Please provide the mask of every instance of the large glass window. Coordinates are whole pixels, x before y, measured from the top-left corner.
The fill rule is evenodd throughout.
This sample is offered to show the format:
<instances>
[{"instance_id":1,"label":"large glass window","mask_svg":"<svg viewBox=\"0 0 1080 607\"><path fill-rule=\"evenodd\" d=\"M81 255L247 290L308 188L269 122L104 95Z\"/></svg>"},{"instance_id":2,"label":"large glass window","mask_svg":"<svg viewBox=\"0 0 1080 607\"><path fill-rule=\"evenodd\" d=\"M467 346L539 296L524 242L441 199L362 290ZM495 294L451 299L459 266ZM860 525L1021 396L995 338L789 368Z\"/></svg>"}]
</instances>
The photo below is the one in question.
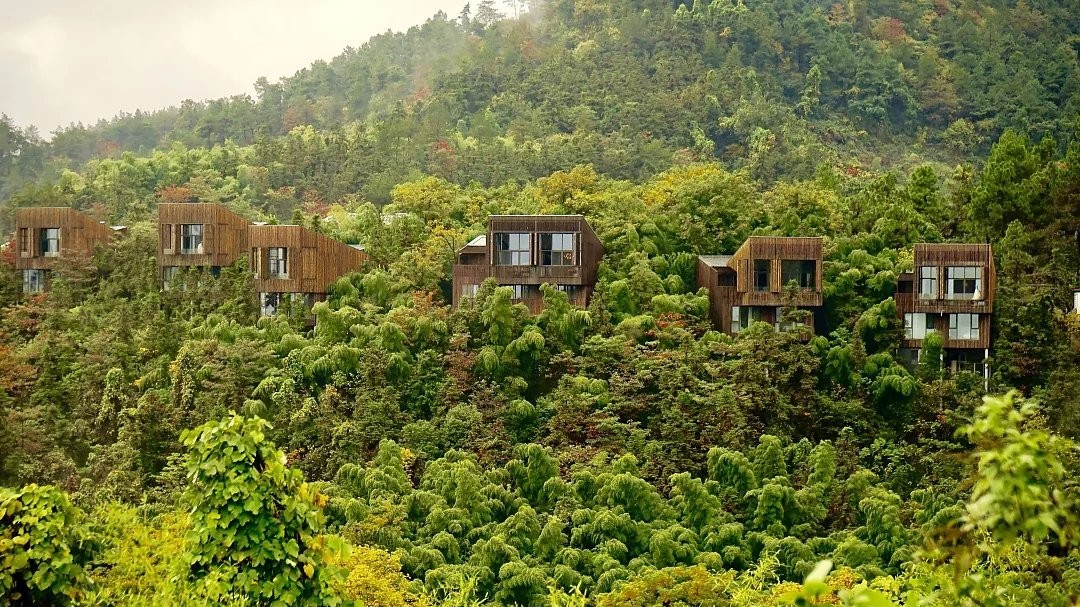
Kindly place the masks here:
<instances>
[{"instance_id":1,"label":"large glass window","mask_svg":"<svg viewBox=\"0 0 1080 607\"><path fill-rule=\"evenodd\" d=\"M574 234L569 233L540 234L541 258L541 265L550 266L570 266L575 264L574 255Z\"/></svg>"},{"instance_id":2,"label":"large glass window","mask_svg":"<svg viewBox=\"0 0 1080 607\"><path fill-rule=\"evenodd\" d=\"M531 265L530 233L496 233L494 236L496 257L495 261L496 265L507 265L520 266Z\"/></svg>"},{"instance_id":3,"label":"large glass window","mask_svg":"<svg viewBox=\"0 0 1080 607\"><path fill-rule=\"evenodd\" d=\"M786 287L789 283L793 281L802 289L814 289L816 286L816 263L812 260L781 260L781 275L782 287Z\"/></svg>"},{"instance_id":4,"label":"large glass window","mask_svg":"<svg viewBox=\"0 0 1080 607\"><path fill-rule=\"evenodd\" d=\"M41 253L45 256L58 256L60 251L60 228L43 228L40 232Z\"/></svg>"},{"instance_id":5,"label":"large glass window","mask_svg":"<svg viewBox=\"0 0 1080 607\"><path fill-rule=\"evenodd\" d=\"M919 299L937 299L937 267L931 266L924 266L919 268Z\"/></svg>"},{"instance_id":6,"label":"large glass window","mask_svg":"<svg viewBox=\"0 0 1080 607\"><path fill-rule=\"evenodd\" d=\"M474 298L477 296L479 289L480 284L463 284L461 290L461 296L463 299Z\"/></svg>"},{"instance_id":7,"label":"large glass window","mask_svg":"<svg viewBox=\"0 0 1080 607\"><path fill-rule=\"evenodd\" d=\"M950 339L966 340L979 338L979 316L976 314L953 314L949 316L949 335Z\"/></svg>"},{"instance_id":8,"label":"large glass window","mask_svg":"<svg viewBox=\"0 0 1080 607\"><path fill-rule=\"evenodd\" d=\"M170 283L172 283L179 271L179 266L167 266L163 268L162 275L164 290L170 290Z\"/></svg>"},{"instance_id":9,"label":"large glass window","mask_svg":"<svg viewBox=\"0 0 1080 607\"><path fill-rule=\"evenodd\" d=\"M770 269L771 265L769 260L762 259L758 259L753 261L754 267L753 282L755 291L762 292L766 292L770 290Z\"/></svg>"},{"instance_id":10,"label":"large glass window","mask_svg":"<svg viewBox=\"0 0 1080 607\"><path fill-rule=\"evenodd\" d=\"M272 247L268 249L268 274L270 278L288 279L288 249L283 247Z\"/></svg>"},{"instance_id":11,"label":"large glass window","mask_svg":"<svg viewBox=\"0 0 1080 607\"><path fill-rule=\"evenodd\" d=\"M921 313L904 313L905 335L905 339L924 339L927 334L934 331L933 324L927 314Z\"/></svg>"},{"instance_id":12,"label":"large glass window","mask_svg":"<svg viewBox=\"0 0 1080 607\"><path fill-rule=\"evenodd\" d=\"M201 254L203 251L203 224L181 224L181 254Z\"/></svg>"},{"instance_id":13,"label":"large glass window","mask_svg":"<svg viewBox=\"0 0 1080 607\"><path fill-rule=\"evenodd\" d=\"M957 299L964 300L981 299L981 280L982 276L981 267L973 266L966 266L962 267L947 267L947 299Z\"/></svg>"},{"instance_id":14,"label":"large glass window","mask_svg":"<svg viewBox=\"0 0 1080 607\"><path fill-rule=\"evenodd\" d=\"M45 270L37 269L23 270L23 293L40 293L45 291L45 286L46 282L45 275Z\"/></svg>"},{"instance_id":15,"label":"large glass window","mask_svg":"<svg viewBox=\"0 0 1080 607\"><path fill-rule=\"evenodd\" d=\"M513 295L512 299L516 300L520 300L525 298L528 291L528 285L515 284L517 285L509 285L513 290Z\"/></svg>"}]
</instances>

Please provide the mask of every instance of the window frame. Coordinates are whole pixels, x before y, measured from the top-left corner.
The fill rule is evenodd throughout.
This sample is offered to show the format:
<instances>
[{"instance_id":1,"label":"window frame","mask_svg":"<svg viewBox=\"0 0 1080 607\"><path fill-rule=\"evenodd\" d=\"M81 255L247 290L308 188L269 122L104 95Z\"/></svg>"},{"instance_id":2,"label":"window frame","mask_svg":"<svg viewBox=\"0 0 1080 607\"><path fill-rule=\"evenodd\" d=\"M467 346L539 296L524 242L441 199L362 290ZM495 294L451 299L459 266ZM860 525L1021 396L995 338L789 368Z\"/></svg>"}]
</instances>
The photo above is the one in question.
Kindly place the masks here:
<instances>
[{"instance_id":1,"label":"window frame","mask_svg":"<svg viewBox=\"0 0 1080 607\"><path fill-rule=\"evenodd\" d=\"M19 228L18 240L19 238L19 252L21 257L28 257L31 255L30 240L30 231L28 227Z\"/></svg>"},{"instance_id":2,"label":"window frame","mask_svg":"<svg viewBox=\"0 0 1080 607\"><path fill-rule=\"evenodd\" d=\"M42 256L47 257L58 257L60 254L60 227L47 227L45 228L40 228L40 248ZM55 243L55 250L50 245L50 243Z\"/></svg>"},{"instance_id":3,"label":"window frame","mask_svg":"<svg viewBox=\"0 0 1080 607\"><path fill-rule=\"evenodd\" d=\"M905 339L912 340L924 340L927 335L936 331L928 313L904 313L904 333ZM916 320L917 316L922 318L921 334Z\"/></svg>"},{"instance_id":4,"label":"window frame","mask_svg":"<svg viewBox=\"0 0 1080 607\"><path fill-rule=\"evenodd\" d=\"M205 228L204 224L180 224L180 253L186 255L203 254L204 249ZM195 239L196 237L198 241L190 240L194 246L188 246L189 239Z\"/></svg>"},{"instance_id":5,"label":"window frame","mask_svg":"<svg viewBox=\"0 0 1080 607\"><path fill-rule=\"evenodd\" d=\"M817 269L815 260L791 259L781 260L781 287L786 287L788 283L792 280L798 283L799 287L805 291L817 289L816 280ZM797 264L796 268L795 277L791 277L789 270L793 264Z\"/></svg>"},{"instance_id":6,"label":"window frame","mask_svg":"<svg viewBox=\"0 0 1080 607\"><path fill-rule=\"evenodd\" d=\"M479 284L472 283L468 284L463 284L461 288L460 295L461 299L471 299L475 298L478 294L480 286Z\"/></svg>"},{"instance_id":7,"label":"window frame","mask_svg":"<svg viewBox=\"0 0 1080 607\"><path fill-rule=\"evenodd\" d=\"M575 240L576 234L571 232L540 233L540 265L563 267L577 265ZM561 245L570 248L554 248L556 236L561 240L569 238L569 243L562 242Z\"/></svg>"},{"instance_id":8,"label":"window frame","mask_svg":"<svg viewBox=\"0 0 1080 607\"><path fill-rule=\"evenodd\" d=\"M770 259L754 259L752 262L752 283L753 291L759 293L771 291L771 276L772 264ZM759 278L764 276L764 283L759 283ZM765 264L762 269L761 264Z\"/></svg>"},{"instance_id":9,"label":"window frame","mask_svg":"<svg viewBox=\"0 0 1080 607\"><path fill-rule=\"evenodd\" d=\"M494 260L494 265L507 266L532 266L531 250L532 244L532 234L527 232L498 232L493 234ZM512 248L521 246L523 240L525 248Z\"/></svg>"},{"instance_id":10,"label":"window frame","mask_svg":"<svg viewBox=\"0 0 1080 607\"><path fill-rule=\"evenodd\" d=\"M976 340L980 338L980 323L978 314L966 313L949 314L949 338L955 340ZM967 317L968 322L963 324L960 321L962 317Z\"/></svg>"},{"instance_id":11,"label":"window frame","mask_svg":"<svg viewBox=\"0 0 1080 607\"><path fill-rule=\"evenodd\" d=\"M289 270L288 247L268 247L267 252L267 275L269 279L289 279Z\"/></svg>"},{"instance_id":12,"label":"window frame","mask_svg":"<svg viewBox=\"0 0 1080 607\"><path fill-rule=\"evenodd\" d=\"M947 266L946 271L946 300L975 300L975 294L982 294L982 266ZM962 286L963 290L957 291L958 284Z\"/></svg>"},{"instance_id":13,"label":"window frame","mask_svg":"<svg viewBox=\"0 0 1080 607\"><path fill-rule=\"evenodd\" d=\"M918 289L917 298L921 300L934 300L938 299L938 270L937 266L920 266L918 274L919 287Z\"/></svg>"},{"instance_id":14,"label":"window frame","mask_svg":"<svg viewBox=\"0 0 1080 607\"><path fill-rule=\"evenodd\" d=\"M23 284L22 286L24 294L37 294L46 292L46 279L45 270L41 269L23 269ZM36 285L36 288L28 289L31 284ZM31 281L30 276L36 277L36 280Z\"/></svg>"}]
</instances>

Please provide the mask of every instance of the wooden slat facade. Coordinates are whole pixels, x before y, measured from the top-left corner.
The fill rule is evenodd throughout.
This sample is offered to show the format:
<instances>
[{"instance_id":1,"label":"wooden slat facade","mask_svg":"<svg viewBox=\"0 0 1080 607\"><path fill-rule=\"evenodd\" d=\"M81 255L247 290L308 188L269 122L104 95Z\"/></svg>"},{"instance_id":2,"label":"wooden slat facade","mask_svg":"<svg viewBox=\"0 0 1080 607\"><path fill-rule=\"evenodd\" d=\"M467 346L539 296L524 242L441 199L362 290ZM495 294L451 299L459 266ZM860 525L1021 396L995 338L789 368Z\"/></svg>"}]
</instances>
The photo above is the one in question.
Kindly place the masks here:
<instances>
[{"instance_id":1,"label":"wooden slat facade","mask_svg":"<svg viewBox=\"0 0 1080 607\"><path fill-rule=\"evenodd\" d=\"M20 270L48 270L53 268L59 260L75 256L90 257L97 246L109 243L119 233L108 226L95 220L91 217L69 207L32 207L19 209L16 213L16 227L14 235L15 253L15 267ZM42 229L59 228L59 252L47 255L42 251Z\"/></svg>"},{"instance_id":2,"label":"wooden slat facade","mask_svg":"<svg viewBox=\"0 0 1080 607\"><path fill-rule=\"evenodd\" d=\"M991 342L991 323L997 283L996 271L991 246L985 244L919 243L914 246L914 272L905 272L899 279L897 292L894 297L899 315L902 323L906 314L927 314L927 327L932 327L943 336L945 349L989 349ZM948 267L981 267L981 291L979 299L948 299ZM950 314L974 314L979 316L978 324L979 335L977 339L960 340L949 337L949 318ZM937 275L935 294L929 297L920 294L920 270L924 267L935 267ZM921 348L923 339L903 339L901 343L901 348Z\"/></svg>"},{"instance_id":3,"label":"wooden slat facade","mask_svg":"<svg viewBox=\"0 0 1080 607\"><path fill-rule=\"evenodd\" d=\"M467 245L458 251L458 260L453 269L452 303L456 307L461 301L464 290L480 284L488 278L493 278L501 285L526 285L528 293L521 300L534 314L542 310L542 295L537 287L544 283L572 288L570 303L583 307L587 305L596 281L598 266L604 252L602 244L584 217L579 215L531 216L500 216L489 216L486 240L483 245ZM529 234L529 265L496 265L496 233ZM574 265L541 265L541 238L542 234L573 234Z\"/></svg>"},{"instance_id":4,"label":"wooden slat facade","mask_svg":"<svg viewBox=\"0 0 1080 607\"><path fill-rule=\"evenodd\" d=\"M355 248L301 226L293 225L251 225L249 229L249 264L255 275L257 291L261 293L301 293L319 296L325 295L328 287L342 275L359 270L368 257L364 252ZM269 276L269 254L271 248L286 248L287 278Z\"/></svg>"},{"instance_id":5,"label":"wooden slat facade","mask_svg":"<svg viewBox=\"0 0 1080 607\"><path fill-rule=\"evenodd\" d=\"M159 248L158 252L159 278L166 267L222 267L230 265L247 254L250 248L249 223L245 218L219 205L210 203L165 203L158 206ZM182 251L182 225L202 225L202 250L186 253Z\"/></svg>"},{"instance_id":6,"label":"wooden slat facade","mask_svg":"<svg viewBox=\"0 0 1080 607\"><path fill-rule=\"evenodd\" d=\"M710 302L710 317L715 326L724 332L732 334L732 307L756 308L762 322L776 323L780 308L792 304L802 308L816 308L823 305L823 239L816 237L751 237L731 256L704 256L699 258L696 275L698 288L707 288ZM814 265L814 287L801 289L789 303L782 277L783 261L812 261ZM754 286L754 260L764 260L769 264L767 289L757 290Z\"/></svg>"}]
</instances>

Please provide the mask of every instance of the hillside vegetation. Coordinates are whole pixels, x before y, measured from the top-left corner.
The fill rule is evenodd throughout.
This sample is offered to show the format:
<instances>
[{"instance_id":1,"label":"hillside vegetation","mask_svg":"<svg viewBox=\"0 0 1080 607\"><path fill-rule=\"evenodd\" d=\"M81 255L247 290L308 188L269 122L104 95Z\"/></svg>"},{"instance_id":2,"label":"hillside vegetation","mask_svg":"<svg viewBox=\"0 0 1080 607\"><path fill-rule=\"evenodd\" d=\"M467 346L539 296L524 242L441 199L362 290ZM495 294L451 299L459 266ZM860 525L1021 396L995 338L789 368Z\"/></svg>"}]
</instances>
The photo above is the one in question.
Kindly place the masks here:
<instances>
[{"instance_id":1,"label":"hillside vegetation","mask_svg":"<svg viewBox=\"0 0 1080 607\"><path fill-rule=\"evenodd\" d=\"M388 34L275 84L260 82L260 97L197 104L65 130L48 143L0 122L0 173L6 230L17 206L70 205L129 229L125 239L56 271L50 294L24 297L9 246L0 255L0 605L113 605L624 606L1075 606L1080 595L1080 315L1068 313L1080 278L1080 158L1076 6L1063 3L729 3L581 2L543 2L521 19L497 19L489 1L452 20L442 15L404 34ZM294 221L366 249L372 261L339 281L313 310L258 319L249 269L241 261L215 278L192 271L179 289L160 289L156 205L184 201L218 202L253 220ZM458 310L447 305L453 256L496 213L582 213L607 250L589 309L571 308L563 291L544 287L545 310L534 316L491 281ZM940 367L941 339L927 338L922 363L910 369L894 356L904 331L892 298L899 273L912 269L915 242L992 243L998 272L990 379ZM696 254L732 253L750 235L823 236L825 306L812 340L757 322L733 338L711 329L707 295L695 285Z\"/></svg>"}]
</instances>

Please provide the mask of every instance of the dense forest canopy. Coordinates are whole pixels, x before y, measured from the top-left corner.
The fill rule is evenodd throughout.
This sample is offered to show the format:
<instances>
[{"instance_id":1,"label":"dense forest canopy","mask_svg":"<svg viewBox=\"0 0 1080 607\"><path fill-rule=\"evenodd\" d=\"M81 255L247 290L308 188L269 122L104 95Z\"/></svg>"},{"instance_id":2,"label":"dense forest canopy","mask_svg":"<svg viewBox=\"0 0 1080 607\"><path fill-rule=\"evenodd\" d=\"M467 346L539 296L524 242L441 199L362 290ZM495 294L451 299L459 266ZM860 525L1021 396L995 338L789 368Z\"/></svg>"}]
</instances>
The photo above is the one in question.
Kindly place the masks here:
<instances>
[{"instance_id":1,"label":"dense forest canopy","mask_svg":"<svg viewBox=\"0 0 1080 607\"><path fill-rule=\"evenodd\" d=\"M0 546L0 604L149 605L181 604L550 605L1074 605L1080 596L1080 314L1069 313L1080 278L1080 12L1074 1L693 2L563 0L497 5L488 0L398 34L389 33L277 82L259 79L256 99L240 96L64 128L49 140L0 118L0 228L9 233L15 208L67 205L128 228L125 238L56 270L49 294L24 297L10 244L0 255ZM365 249L371 258L362 271L340 278L315 308L260 319L243 261L214 278L191 271L175 289L162 290L158 273L157 204L217 202L252 220L297 222ZM535 316L490 280L465 306L448 306L454 252L483 230L488 214L584 214L605 247L590 307L574 308L563 291L544 287L544 310ZM900 273L913 269L912 246L924 242L990 243L998 272L989 378L943 369L934 338L915 367L896 356L904 330L893 296ZM757 322L733 338L710 326L707 295L695 282L696 255L732 252L751 235L824 237L822 321L811 340Z\"/></svg>"}]
</instances>

